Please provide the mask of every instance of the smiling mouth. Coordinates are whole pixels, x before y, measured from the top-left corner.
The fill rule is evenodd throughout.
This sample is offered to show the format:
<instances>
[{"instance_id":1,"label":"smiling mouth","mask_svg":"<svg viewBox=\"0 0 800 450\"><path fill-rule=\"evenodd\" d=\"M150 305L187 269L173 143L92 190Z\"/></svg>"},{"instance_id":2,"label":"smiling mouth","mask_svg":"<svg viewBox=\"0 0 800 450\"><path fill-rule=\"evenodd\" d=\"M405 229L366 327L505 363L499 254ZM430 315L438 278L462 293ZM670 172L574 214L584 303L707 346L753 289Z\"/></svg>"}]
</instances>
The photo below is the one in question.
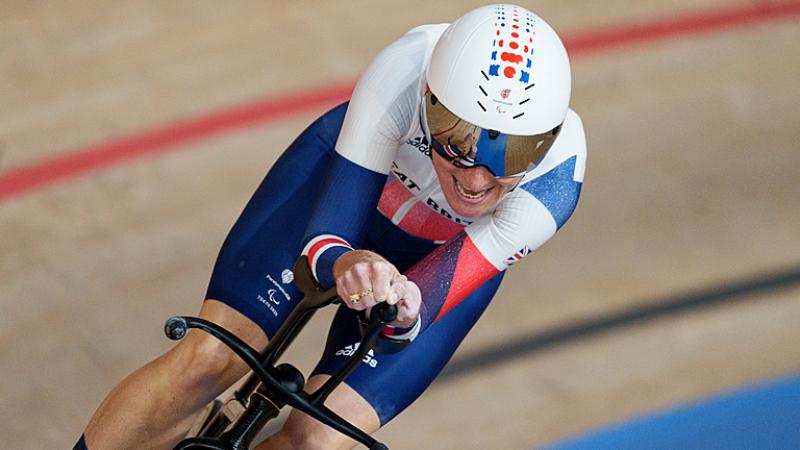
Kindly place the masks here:
<instances>
[{"instance_id":1,"label":"smiling mouth","mask_svg":"<svg viewBox=\"0 0 800 450\"><path fill-rule=\"evenodd\" d=\"M453 175L454 186L455 184L456 191L459 195L461 197L468 202L473 203L477 203L483 200L486 196L494 187L490 187L490 188L479 191L473 191L466 188L458 182L458 181Z\"/></svg>"}]
</instances>

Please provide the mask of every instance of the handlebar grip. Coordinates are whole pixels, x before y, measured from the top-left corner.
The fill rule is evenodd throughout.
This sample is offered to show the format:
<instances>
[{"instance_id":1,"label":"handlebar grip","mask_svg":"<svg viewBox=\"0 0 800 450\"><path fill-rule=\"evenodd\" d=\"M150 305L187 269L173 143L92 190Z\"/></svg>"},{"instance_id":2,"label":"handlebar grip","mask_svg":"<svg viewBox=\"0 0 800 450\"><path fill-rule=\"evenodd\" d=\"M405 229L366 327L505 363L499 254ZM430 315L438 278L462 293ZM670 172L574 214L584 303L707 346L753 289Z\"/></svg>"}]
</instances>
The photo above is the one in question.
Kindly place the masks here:
<instances>
[{"instance_id":1,"label":"handlebar grip","mask_svg":"<svg viewBox=\"0 0 800 450\"><path fill-rule=\"evenodd\" d=\"M182 317L178 316L173 316L166 321L164 327L164 331L167 337L172 340L176 341L182 339L186 335L188 327L186 320Z\"/></svg>"},{"instance_id":2,"label":"handlebar grip","mask_svg":"<svg viewBox=\"0 0 800 450\"><path fill-rule=\"evenodd\" d=\"M398 311L396 305L383 302L375 306L372 311L373 314L377 314L377 317L382 324L389 323L393 321L397 318Z\"/></svg>"}]
</instances>

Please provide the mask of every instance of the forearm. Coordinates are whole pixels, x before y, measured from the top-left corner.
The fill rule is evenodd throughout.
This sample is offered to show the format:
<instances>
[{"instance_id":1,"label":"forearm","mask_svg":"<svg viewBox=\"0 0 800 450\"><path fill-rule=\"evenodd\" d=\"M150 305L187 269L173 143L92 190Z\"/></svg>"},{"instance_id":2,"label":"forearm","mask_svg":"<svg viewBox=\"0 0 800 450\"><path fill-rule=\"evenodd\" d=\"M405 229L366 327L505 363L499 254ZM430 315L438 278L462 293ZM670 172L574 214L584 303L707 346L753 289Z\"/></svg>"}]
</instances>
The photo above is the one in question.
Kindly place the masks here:
<instances>
[{"instance_id":1,"label":"forearm","mask_svg":"<svg viewBox=\"0 0 800 450\"><path fill-rule=\"evenodd\" d=\"M405 275L418 286L421 293L422 303L420 310L421 322L420 333L457 305L473 291L500 272L482 255L466 232L462 232L436 249L408 270Z\"/></svg>"},{"instance_id":2,"label":"forearm","mask_svg":"<svg viewBox=\"0 0 800 450\"><path fill-rule=\"evenodd\" d=\"M344 254L358 246L365 232L369 218L377 204L386 175L359 166L335 152L326 178L323 182L320 195L315 205L309 224L306 229L305 245L303 253L309 257L309 262L315 277L325 289L335 286L334 263Z\"/></svg>"}]
</instances>

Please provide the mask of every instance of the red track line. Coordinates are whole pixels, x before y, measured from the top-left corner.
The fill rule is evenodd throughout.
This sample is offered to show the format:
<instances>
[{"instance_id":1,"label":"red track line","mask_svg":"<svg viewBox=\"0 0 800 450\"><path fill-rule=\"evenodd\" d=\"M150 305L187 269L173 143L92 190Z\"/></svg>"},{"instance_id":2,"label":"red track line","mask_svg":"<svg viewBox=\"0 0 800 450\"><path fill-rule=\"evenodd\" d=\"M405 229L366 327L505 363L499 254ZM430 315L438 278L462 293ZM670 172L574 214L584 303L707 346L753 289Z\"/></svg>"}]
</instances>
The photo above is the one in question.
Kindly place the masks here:
<instances>
[{"instance_id":1,"label":"red track line","mask_svg":"<svg viewBox=\"0 0 800 450\"><path fill-rule=\"evenodd\" d=\"M184 121L136 134L106 143L67 152L31 165L10 170L0 175L0 203L7 199L54 183L61 180L75 177L145 155L163 153L174 150L181 144L212 136L232 129L265 124L287 118L295 114L330 106L349 98L354 82L346 82L322 89L301 91L279 98L270 97ZM800 15L800 1L794 1L739 6L645 22L606 27L565 37L565 44L573 57L632 44L656 41L691 34L721 30L783 17Z\"/></svg>"},{"instance_id":2,"label":"red track line","mask_svg":"<svg viewBox=\"0 0 800 450\"><path fill-rule=\"evenodd\" d=\"M175 150L178 144L199 140L228 130L277 121L289 115L333 105L349 97L353 87L353 82L314 90L301 91L279 98L272 97L193 119L172 124L102 144L64 153L29 166L12 170L0 176L0 202L10 197L51 184L57 181L78 176L88 172L118 164L127 160L149 154L157 154Z\"/></svg>"},{"instance_id":3,"label":"red track line","mask_svg":"<svg viewBox=\"0 0 800 450\"><path fill-rule=\"evenodd\" d=\"M572 56L605 50L630 44L664 40L671 37L715 31L722 31L735 26L741 26L789 16L800 15L800 1L775 2L775 3L764 2L748 5L731 7L679 16L670 16L660 20L622 25L612 25L565 38L565 45Z\"/></svg>"}]
</instances>

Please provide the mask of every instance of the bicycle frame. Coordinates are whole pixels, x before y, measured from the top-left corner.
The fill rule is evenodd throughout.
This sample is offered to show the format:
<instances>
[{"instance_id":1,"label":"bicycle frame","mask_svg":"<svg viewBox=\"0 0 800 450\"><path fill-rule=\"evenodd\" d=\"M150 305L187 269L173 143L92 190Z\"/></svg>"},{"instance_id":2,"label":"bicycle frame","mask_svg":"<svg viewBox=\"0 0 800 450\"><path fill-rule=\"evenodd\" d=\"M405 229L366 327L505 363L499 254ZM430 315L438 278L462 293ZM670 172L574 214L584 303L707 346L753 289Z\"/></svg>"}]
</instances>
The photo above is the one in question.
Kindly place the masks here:
<instances>
[{"instance_id":1,"label":"bicycle frame","mask_svg":"<svg viewBox=\"0 0 800 450\"><path fill-rule=\"evenodd\" d=\"M168 319L165 325L165 333L170 339L179 340L185 336L189 328L198 328L212 335L224 343L246 362L253 372L230 401L239 402L244 410L234 421L223 411L219 411L207 420L197 437L185 439L176 446L174 450L247 450L255 436L268 421L276 417L284 406L288 405L305 413L373 450L389 450L386 446L335 413L323 404L333 391L358 365L373 345L384 325L396 318L396 306L383 303L373 308L372 316L368 324L362 328L362 340L357 349L344 365L313 393L303 392L305 381L300 371L290 364L275 364L318 309L338 302L335 288L324 291L317 285L311 272L306 257L302 256L295 265L295 282L303 294L302 298L261 354L231 333L218 325L196 317L178 316Z\"/></svg>"}]
</instances>

